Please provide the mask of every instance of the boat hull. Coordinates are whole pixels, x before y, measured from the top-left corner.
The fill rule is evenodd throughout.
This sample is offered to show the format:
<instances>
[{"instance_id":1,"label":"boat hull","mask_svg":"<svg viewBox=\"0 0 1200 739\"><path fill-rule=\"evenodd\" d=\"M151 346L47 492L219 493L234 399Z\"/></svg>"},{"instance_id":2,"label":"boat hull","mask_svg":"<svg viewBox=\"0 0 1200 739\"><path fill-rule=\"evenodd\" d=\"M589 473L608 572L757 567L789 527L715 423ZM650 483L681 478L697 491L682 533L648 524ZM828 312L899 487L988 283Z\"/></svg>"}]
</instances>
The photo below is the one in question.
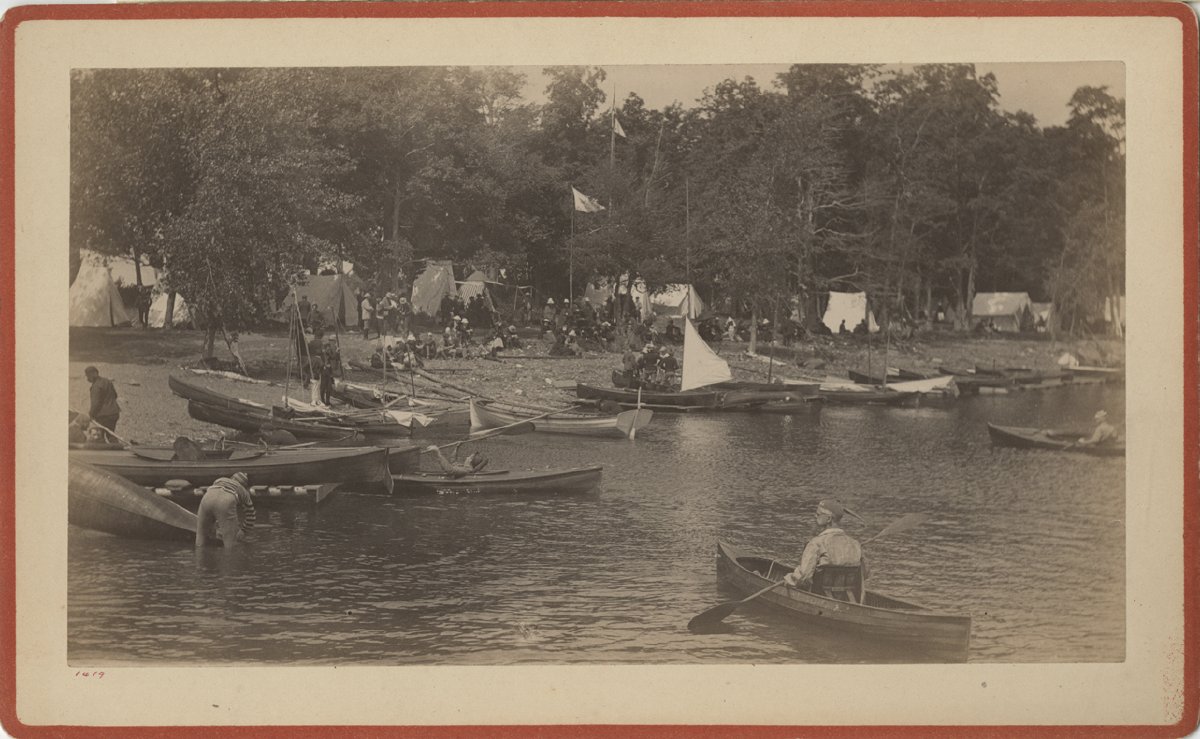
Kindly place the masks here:
<instances>
[{"instance_id":1,"label":"boat hull","mask_svg":"<svg viewBox=\"0 0 1200 739\"><path fill-rule=\"evenodd\" d=\"M641 406L657 410L695 409L715 409L720 403L720 393L713 391L699 391L671 392L643 391L641 395ZM638 403L638 391L612 388L602 388L581 383L576 383L577 398L592 400L609 400L626 407L636 407Z\"/></svg>"},{"instance_id":2,"label":"boat hull","mask_svg":"<svg viewBox=\"0 0 1200 739\"><path fill-rule=\"evenodd\" d=\"M197 524L196 516L173 502L166 500L128 480L99 468L71 459L69 463L68 488L68 522L77 526L127 538L194 541Z\"/></svg>"},{"instance_id":3,"label":"boat hull","mask_svg":"<svg viewBox=\"0 0 1200 739\"><path fill-rule=\"evenodd\" d=\"M1098 456L1125 456L1125 445L1123 441L1117 444L1078 446L1077 441L1085 436L1078 432L1064 430L1060 431L1023 427L1010 427L988 423L989 436L994 446L1030 449L1042 449Z\"/></svg>"},{"instance_id":4,"label":"boat hull","mask_svg":"<svg viewBox=\"0 0 1200 739\"><path fill-rule=\"evenodd\" d=\"M300 439L349 440L361 435L353 428L290 420L246 413L235 409L211 405L193 400L188 400L188 414L196 420L250 433L260 433L264 424L270 424L278 429L287 431Z\"/></svg>"},{"instance_id":5,"label":"boat hull","mask_svg":"<svg viewBox=\"0 0 1200 739\"><path fill-rule=\"evenodd\" d=\"M966 660L970 637L971 618L967 615L938 612L872 591L867 591L863 604L840 601L789 586L783 585L762 595L758 599L802 623L822 626L853 637L902 646L933 660L949 662L961 662ZM793 570L795 566L764 557L749 556L724 542L718 542L717 569L719 579L743 594L755 593Z\"/></svg>"},{"instance_id":6,"label":"boat hull","mask_svg":"<svg viewBox=\"0 0 1200 739\"><path fill-rule=\"evenodd\" d=\"M394 496L413 496L443 494L507 494L511 495L532 494L579 494L591 491L601 482L602 466L580 468L519 471L506 471L453 478L442 474L426 473L407 474L395 477Z\"/></svg>"},{"instance_id":7,"label":"boat hull","mask_svg":"<svg viewBox=\"0 0 1200 739\"><path fill-rule=\"evenodd\" d=\"M822 387L819 395L825 402L846 405L899 405L915 399L918 394L913 392L869 389L865 390L846 390L827 388Z\"/></svg>"},{"instance_id":8,"label":"boat hull","mask_svg":"<svg viewBox=\"0 0 1200 739\"><path fill-rule=\"evenodd\" d=\"M530 418L536 419L530 422L536 432L563 433L602 436L624 437L625 433L619 429L617 416L611 416L565 412L539 418L535 418L539 414L504 408L488 402L473 399L470 406L471 422L471 429L482 429L497 428L523 422Z\"/></svg>"},{"instance_id":9,"label":"boat hull","mask_svg":"<svg viewBox=\"0 0 1200 739\"><path fill-rule=\"evenodd\" d=\"M194 461L150 459L128 450L103 450L73 449L68 452L71 462L82 462L122 477L138 485L157 486L172 480L185 480L195 486L208 485L218 479L240 471L246 473L253 485L302 485L314 483L344 483L359 486L385 486L390 479L388 449L379 447L277 449L248 453L235 453L232 458L198 460Z\"/></svg>"}]
</instances>

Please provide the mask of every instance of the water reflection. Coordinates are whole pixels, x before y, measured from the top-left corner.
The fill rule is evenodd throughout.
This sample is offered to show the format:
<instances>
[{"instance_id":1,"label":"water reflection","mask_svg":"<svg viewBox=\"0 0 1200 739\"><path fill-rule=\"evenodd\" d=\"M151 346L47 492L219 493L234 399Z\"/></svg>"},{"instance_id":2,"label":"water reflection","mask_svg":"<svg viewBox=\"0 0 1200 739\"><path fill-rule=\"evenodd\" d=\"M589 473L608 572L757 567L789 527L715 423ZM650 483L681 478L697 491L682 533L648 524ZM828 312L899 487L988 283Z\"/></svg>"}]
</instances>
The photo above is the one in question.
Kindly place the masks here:
<instances>
[{"instance_id":1,"label":"water reflection","mask_svg":"<svg viewBox=\"0 0 1200 739\"><path fill-rule=\"evenodd\" d=\"M990 448L984 421L1016 425L1084 425L1098 406L1123 417L1121 390L1090 387L964 401L955 407L902 409L835 407L791 416L663 415L634 441L587 441L536 434L488 440L480 445L498 468L604 464L604 483L596 495L512 499L458 496L405 499L340 493L320 508L283 507L261 510L251 544L239 551L126 541L72 528L69 539L69 654L73 664L122 660L187 663L237 661L408 664L867 662L920 662L923 656L803 626L761 604L747 603L714 634L692 635L684 626L693 615L738 595L717 585L714 546L719 537L758 553L794 562L813 531L812 504L827 493L839 496L870 522L848 526L861 540L913 510L932 515L924 527L868 544L873 589L942 610L970 612L974 618L970 659L980 661L1118 661L1124 658L1124 460Z\"/></svg>"}]
</instances>

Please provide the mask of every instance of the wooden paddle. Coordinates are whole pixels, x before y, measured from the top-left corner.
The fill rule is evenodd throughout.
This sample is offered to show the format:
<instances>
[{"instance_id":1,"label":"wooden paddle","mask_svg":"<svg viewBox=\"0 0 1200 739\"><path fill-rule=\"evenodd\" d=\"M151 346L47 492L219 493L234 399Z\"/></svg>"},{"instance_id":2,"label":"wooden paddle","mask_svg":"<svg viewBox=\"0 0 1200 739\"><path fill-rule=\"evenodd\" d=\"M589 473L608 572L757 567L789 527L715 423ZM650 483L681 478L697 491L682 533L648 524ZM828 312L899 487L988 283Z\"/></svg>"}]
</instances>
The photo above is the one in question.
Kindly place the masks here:
<instances>
[{"instance_id":1,"label":"wooden paddle","mask_svg":"<svg viewBox=\"0 0 1200 739\"><path fill-rule=\"evenodd\" d=\"M693 631L714 625L723 620L741 606L759 597L767 592L786 584L786 580L782 579L740 600L722 603L707 610L692 618L687 625L689 630ZM928 515L919 513L912 513L904 516L894 522L863 543L864 546L883 536L911 529L924 523L928 520Z\"/></svg>"}]
</instances>

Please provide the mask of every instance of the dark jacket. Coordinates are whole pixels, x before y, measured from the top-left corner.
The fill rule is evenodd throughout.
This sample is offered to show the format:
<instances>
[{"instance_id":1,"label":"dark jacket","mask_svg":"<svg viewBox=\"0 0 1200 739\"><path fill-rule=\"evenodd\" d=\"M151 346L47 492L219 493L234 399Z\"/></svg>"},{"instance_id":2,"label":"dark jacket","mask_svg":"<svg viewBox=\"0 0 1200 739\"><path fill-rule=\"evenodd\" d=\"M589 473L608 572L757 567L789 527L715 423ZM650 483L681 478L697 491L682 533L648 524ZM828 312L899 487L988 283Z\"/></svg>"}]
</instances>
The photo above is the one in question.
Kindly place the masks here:
<instances>
[{"instance_id":1,"label":"dark jacket","mask_svg":"<svg viewBox=\"0 0 1200 739\"><path fill-rule=\"evenodd\" d=\"M120 414L120 408L117 402L117 393L111 381L103 377L98 377L91 385L90 392L90 417L94 419L117 416Z\"/></svg>"}]
</instances>

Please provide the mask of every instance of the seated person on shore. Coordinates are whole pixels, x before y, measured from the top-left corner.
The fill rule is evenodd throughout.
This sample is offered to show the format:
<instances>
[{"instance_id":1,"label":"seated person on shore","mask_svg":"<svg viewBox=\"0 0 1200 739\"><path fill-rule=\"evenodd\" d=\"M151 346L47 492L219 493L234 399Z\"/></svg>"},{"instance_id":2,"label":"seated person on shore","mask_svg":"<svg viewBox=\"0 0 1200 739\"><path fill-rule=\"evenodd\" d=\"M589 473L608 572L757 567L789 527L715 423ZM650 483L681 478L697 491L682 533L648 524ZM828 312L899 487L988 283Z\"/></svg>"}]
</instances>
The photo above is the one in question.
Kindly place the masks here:
<instances>
[{"instance_id":1,"label":"seated person on shore","mask_svg":"<svg viewBox=\"0 0 1200 739\"><path fill-rule=\"evenodd\" d=\"M370 363L373 368L380 369L391 365L390 351L390 347L376 348L371 356Z\"/></svg>"},{"instance_id":2,"label":"seated person on shore","mask_svg":"<svg viewBox=\"0 0 1200 739\"><path fill-rule=\"evenodd\" d=\"M470 453L463 463L453 462L447 459L439 448L431 445L425 451L434 453L441 471L452 478L459 478L464 476L481 472L488 465L488 459L478 452Z\"/></svg>"},{"instance_id":3,"label":"seated person on shore","mask_svg":"<svg viewBox=\"0 0 1200 739\"><path fill-rule=\"evenodd\" d=\"M207 488L197 511L197 525L195 543L196 547L204 547L219 538L226 548L236 547L245 541L247 532L254 527L255 519L254 503L247 488L249 484L248 476L243 472L237 472L229 477L220 478Z\"/></svg>"},{"instance_id":4,"label":"seated person on shore","mask_svg":"<svg viewBox=\"0 0 1200 739\"><path fill-rule=\"evenodd\" d=\"M418 346L418 354L423 359L431 359L436 358L438 351L437 342L434 336L430 332L426 332L422 336L421 340Z\"/></svg>"},{"instance_id":5,"label":"seated person on shore","mask_svg":"<svg viewBox=\"0 0 1200 739\"><path fill-rule=\"evenodd\" d=\"M313 334L319 336L324 333L325 327L325 319L317 304L313 302L309 315L309 325Z\"/></svg>"},{"instance_id":6,"label":"seated person on shore","mask_svg":"<svg viewBox=\"0 0 1200 739\"><path fill-rule=\"evenodd\" d=\"M673 319L669 319L665 331L665 339L667 343L676 344L682 343L683 339L683 334L681 329L675 325Z\"/></svg>"},{"instance_id":7,"label":"seated person on shore","mask_svg":"<svg viewBox=\"0 0 1200 739\"><path fill-rule=\"evenodd\" d=\"M548 352L549 356L566 356L571 353L566 345L566 335L560 331L556 331L554 338L554 343L550 348Z\"/></svg>"},{"instance_id":8,"label":"seated person on shore","mask_svg":"<svg viewBox=\"0 0 1200 739\"><path fill-rule=\"evenodd\" d=\"M566 334L565 344L566 350L568 354L578 356L582 355L582 350L578 343L576 330L571 330Z\"/></svg>"},{"instance_id":9,"label":"seated person on shore","mask_svg":"<svg viewBox=\"0 0 1200 739\"><path fill-rule=\"evenodd\" d=\"M858 541L844 532L840 524L843 515L848 512L837 499L824 499L819 502L816 511L816 522L823 529L808 542L803 552L800 563L794 571L784 576L787 583L793 587L808 588L812 586L813 574L820 566L857 566L861 567L862 581L866 581L868 574L867 564ZM848 513L858 518L852 511Z\"/></svg>"},{"instance_id":10,"label":"seated person on shore","mask_svg":"<svg viewBox=\"0 0 1200 739\"><path fill-rule=\"evenodd\" d=\"M523 343L518 335L516 325L508 325L506 333L504 337L504 342L507 349L523 349Z\"/></svg>"},{"instance_id":11,"label":"seated person on shore","mask_svg":"<svg viewBox=\"0 0 1200 739\"><path fill-rule=\"evenodd\" d=\"M1081 446L1104 446L1113 444L1119 440L1119 438L1115 427L1108 423L1106 410L1099 410L1094 416L1095 425L1091 436L1085 439L1082 439L1076 443Z\"/></svg>"},{"instance_id":12,"label":"seated person on shore","mask_svg":"<svg viewBox=\"0 0 1200 739\"><path fill-rule=\"evenodd\" d=\"M489 357L495 358L497 354L505 348L504 333L500 328L495 328L485 346Z\"/></svg>"}]
</instances>

